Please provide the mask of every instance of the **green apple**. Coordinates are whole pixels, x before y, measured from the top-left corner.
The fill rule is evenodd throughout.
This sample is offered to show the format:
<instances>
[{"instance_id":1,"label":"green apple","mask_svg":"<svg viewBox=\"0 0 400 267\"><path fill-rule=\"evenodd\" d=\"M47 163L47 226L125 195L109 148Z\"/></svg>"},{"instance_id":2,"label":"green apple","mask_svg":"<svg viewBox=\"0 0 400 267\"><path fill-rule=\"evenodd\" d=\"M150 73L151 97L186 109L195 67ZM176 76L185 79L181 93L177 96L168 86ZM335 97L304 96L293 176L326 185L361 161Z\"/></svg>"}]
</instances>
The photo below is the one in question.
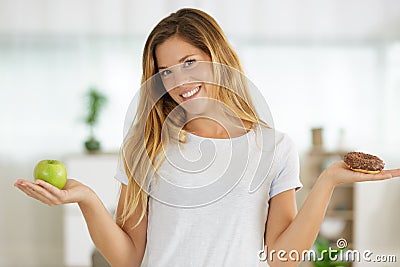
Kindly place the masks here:
<instances>
[{"instance_id":1,"label":"green apple","mask_svg":"<svg viewBox=\"0 0 400 267\"><path fill-rule=\"evenodd\" d=\"M55 186L60 189L61 189L65 186L67 179L67 173L66 168L63 163L57 160L42 160L35 166L34 171L34 178L35 180L39 179L49 183Z\"/></svg>"}]
</instances>

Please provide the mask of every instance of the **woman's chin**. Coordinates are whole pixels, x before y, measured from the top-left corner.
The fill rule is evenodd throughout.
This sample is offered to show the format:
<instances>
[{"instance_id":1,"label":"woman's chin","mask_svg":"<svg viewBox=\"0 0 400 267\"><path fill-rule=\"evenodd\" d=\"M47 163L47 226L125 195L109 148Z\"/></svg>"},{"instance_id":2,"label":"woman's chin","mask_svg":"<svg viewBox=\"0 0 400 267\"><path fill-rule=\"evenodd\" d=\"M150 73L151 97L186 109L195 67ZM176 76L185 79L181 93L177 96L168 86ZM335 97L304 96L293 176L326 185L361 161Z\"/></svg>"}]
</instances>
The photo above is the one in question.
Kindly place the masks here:
<instances>
[{"instance_id":1,"label":"woman's chin","mask_svg":"<svg viewBox=\"0 0 400 267\"><path fill-rule=\"evenodd\" d=\"M186 101L185 101L179 104L188 114L193 115L199 115L204 114L210 109L209 107L209 103L208 99L204 98L197 98Z\"/></svg>"},{"instance_id":2,"label":"woman's chin","mask_svg":"<svg viewBox=\"0 0 400 267\"><path fill-rule=\"evenodd\" d=\"M198 107L189 107L191 108L186 108L184 109L187 114L191 116L189 117L194 117L204 115L206 112L206 110L202 108Z\"/></svg>"}]
</instances>

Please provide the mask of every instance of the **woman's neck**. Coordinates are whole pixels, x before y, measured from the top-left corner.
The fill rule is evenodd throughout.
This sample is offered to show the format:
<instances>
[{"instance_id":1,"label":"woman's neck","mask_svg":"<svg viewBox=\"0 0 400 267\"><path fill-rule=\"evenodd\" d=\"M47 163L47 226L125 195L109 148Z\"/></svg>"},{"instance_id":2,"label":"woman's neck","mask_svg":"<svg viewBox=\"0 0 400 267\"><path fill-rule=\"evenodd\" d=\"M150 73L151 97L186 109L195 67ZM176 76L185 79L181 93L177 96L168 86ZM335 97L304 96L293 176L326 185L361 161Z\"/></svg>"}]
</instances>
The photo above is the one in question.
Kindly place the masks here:
<instances>
[{"instance_id":1,"label":"woman's neck","mask_svg":"<svg viewBox=\"0 0 400 267\"><path fill-rule=\"evenodd\" d=\"M243 121L238 118L232 119L228 119L225 117L222 119L203 117L197 117L193 119L190 119L188 123L184 126L184 130L199 136L210 138L230 138L239 136L245 134L251 127L251 122Z\"/></svg>"}]
</instances>

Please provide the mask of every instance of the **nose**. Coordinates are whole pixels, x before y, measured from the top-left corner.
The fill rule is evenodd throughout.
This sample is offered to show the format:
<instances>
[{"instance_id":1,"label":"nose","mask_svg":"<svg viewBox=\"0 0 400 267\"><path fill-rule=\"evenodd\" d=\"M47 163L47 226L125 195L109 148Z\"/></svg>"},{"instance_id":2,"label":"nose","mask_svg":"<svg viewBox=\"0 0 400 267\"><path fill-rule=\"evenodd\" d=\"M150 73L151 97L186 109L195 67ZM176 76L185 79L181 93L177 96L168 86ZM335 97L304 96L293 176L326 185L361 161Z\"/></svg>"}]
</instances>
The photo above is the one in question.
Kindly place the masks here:
<instances>
[{"instance_id":1,"label":"nose","mask_svg":"<svg viewBox=\"0 0 400 267\"><path fill-rule=\"evenodd\" d=\"M169 73L166 75L161 77L162 80L166 90L169 91L173 89L181 86L185 84L190 83L192 76L190 72L183 68L183 64L179 64L169 69Z\"/></svg>"},{"instance_id":2,"label":"nose","mask_svg":"<svg viewBox=\"0 0 400 267\"><path fill-rule=\"evenodd\" d=\"M190 78L187 72L183 71L179 66L176 66L174 71L173 74L173 88L181 86L189 82L190 82Z\"/></svg>"}]
</instances>

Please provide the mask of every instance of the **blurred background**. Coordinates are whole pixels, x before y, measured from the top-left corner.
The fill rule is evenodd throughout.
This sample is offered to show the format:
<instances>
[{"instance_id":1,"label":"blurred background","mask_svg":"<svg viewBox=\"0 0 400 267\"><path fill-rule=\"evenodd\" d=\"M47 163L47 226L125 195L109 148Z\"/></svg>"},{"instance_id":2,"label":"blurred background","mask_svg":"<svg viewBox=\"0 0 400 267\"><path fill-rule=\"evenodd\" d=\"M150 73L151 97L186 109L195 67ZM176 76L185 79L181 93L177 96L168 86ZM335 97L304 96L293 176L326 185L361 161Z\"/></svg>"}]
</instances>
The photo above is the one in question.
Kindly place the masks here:
<instances>
[{"instance_id":1,"label":"blurred background","mask_svg":"<svg viewBox=\"0 0 400 267\"><path fill-rule=\"evenodd\" d=\"M57 0L0 0L0 267L33 266L96 266L96 255L92 258L93 248L82 217L75 204L51 208L31 200L12 186L18 177L32 179L33 166L43 158L61 159L67 164L69 175L93 186L112 213L117 200L118 185L113 178L117 164L117 155L123 136L123 125L127 108L140 85L141 71L141 54L146 37L159 20L182 7L196 7L210 13L221 25L241 59L248 77L256 84L268 103L278 130L288 133L297 145L302 165L302 180L305 186L299 193L298 200L300 205L317 175L331 162L340 158L345 151L354 150L374 153L384 159L387 168L400 167L400 0L302 0L195 1ZM353 266L400 266L400 213L398 207L400 200L400 179L390 181L350 185L337 189L320 236L331 242L345 236L350 248L368 249L377 254L398 256L396 263L354 263ZM91 142L87 149L84 142L92 137L91 132L100 144L100 151L89 153L89 149L96 149L98 142ZM95 111L98 115L94 123L88 123L88 113ZM105 105L90 105L90 100L100 102Z\"/></svg>"}]
</instances>

